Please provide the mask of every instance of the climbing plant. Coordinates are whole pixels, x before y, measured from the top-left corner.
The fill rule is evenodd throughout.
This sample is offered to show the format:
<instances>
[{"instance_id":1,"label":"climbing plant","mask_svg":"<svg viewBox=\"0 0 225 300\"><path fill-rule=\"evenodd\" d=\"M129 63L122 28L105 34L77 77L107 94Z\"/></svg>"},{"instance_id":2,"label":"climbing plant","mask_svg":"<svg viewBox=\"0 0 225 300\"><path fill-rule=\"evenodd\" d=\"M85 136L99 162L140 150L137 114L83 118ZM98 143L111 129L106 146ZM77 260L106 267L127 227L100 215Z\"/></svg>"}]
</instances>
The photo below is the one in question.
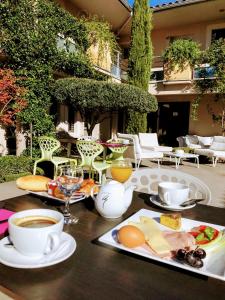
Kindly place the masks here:
<instances>
[{"instance_id":1,"label":"climbing plant","mask_svg":"<svg viewBox=\"0 0 225 300\"><path fill-rule=\"evenodd\" d=\"M85 27L88 33L88 40L91 46L92 45L98 46L97 60L99 64L106 56L109 52L110 53L112 60L116 50L118 49L118 45L114 33L112 32L110 24L106 21L100 19L96 16L92 17L84 18L82 20Z\"/></svg>"},{"instance_id":2,"label":"climbing plant","mask_svg":"<svg viewBox=\"0 0 225 300\"><path fill-rule=\"evenodd\" d=\"M150 35L151 29L151 13L150 9L148 5L148 0L135 0L133 12L132 24L131 33L131 41L130 54L128 62L128 81L129 83L147 91L149 83L151 69L152 53L152 47ZM126 131L130 133L147 132L147 116L145 112L141 114L130 110L128 113L127 122L127 126Z\"/></svg>"},{"instance_id":3,"label":"climbing plant","mask_svg":"<svg viewBox=\"0 0 225 300\"><path fill-rule=\"evenodd\" d=\"M191 67L194 67L196 63L198 63L199 59L201 55L200 45L196 42L190 39L178 39L176 40L171 42L167 48L165 50L163 54L163 60L165 65L166 63L168 71L172 71L177 67L179 71L183 71L187 66L188 63Z\"/></svg>"},{"instance_id":4,"label":"climbing plant","mask_svg":"<svg viewBox=\"0 0 225 300\"><path fill-rule=\"evenodd\" d=\"M28 104L27 108L20 113L21 120L25 126L32 122L35 135L45 134L54 131L53 119L49 112L51 104L50 86L53 82L54 74L54 69L60 69L64 71L80 77L88 75L93 78L96 74L91 65L90 61L84 53L90 45L87 31L83 23L73 17L54 2L49 0L5 0L0 2L1 49L7 58L7 60L0 63L1 66L8 67L14 70L15 73L24 79L19 83L27 89L26 97ZM71 41L73 41L74 49L70 50ZM72 68L69 62L72 61Z\"/></svg>"},{"instance_id":5,"label":"climbing plant","mask_svg":"<svg viewBox=\"0 0 225 300\"><path fill-rule=\"evenodd\" d=\"M212 120L220 126L222 135L225 135L225 39L221 38L211 44L209 48L202 52L201 60L199 62L198 68L201 79L195 82L195 86L199 94L196 98L192 105L192 115L194 119L197 119L198 114L198 110L199 104L204 95L210 94L214 101L214 105L211 101L207 103L208 112L211 114ZM207 64L209 67L207 68L201 67ZM211 75L208 74L210 68Z\"/></svg>"}]
</instances>

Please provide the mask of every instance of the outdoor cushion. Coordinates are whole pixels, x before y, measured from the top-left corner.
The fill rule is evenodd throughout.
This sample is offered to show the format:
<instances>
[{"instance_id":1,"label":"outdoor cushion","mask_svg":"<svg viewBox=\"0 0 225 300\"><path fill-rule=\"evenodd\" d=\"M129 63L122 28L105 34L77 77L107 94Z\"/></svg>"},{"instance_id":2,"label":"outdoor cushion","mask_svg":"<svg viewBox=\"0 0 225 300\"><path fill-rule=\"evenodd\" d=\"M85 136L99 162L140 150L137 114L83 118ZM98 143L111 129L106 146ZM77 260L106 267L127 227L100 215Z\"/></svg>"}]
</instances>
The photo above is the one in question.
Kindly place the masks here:
<instances>
[{"instance_id":1,"label":"outdoor cushion","mask_svg":"<svg viewBox=\"0 0 225 300\"><path fill-rule=\"evenodd\" d=\"M199 144L203 146L203 147L206 146L210 146L211 145L213 141L213 137L206 137L198 136L198 138Z\"/></svg>"},{"instance_id":2,"label":"outdoor cushion","mask_svg":"<svg viewBox=\"0 0 225 300\"><path fill-rule=\"evenodd\" d=\"M146 147L152 146L156 146L160 145L158 143L158 138L156 133L139 133L140 145Z\"/></svg>"},{"instance_id":3,"label":"outdoor cushion","mask_svg":"<svg viewBox=\"0 0 225 300\"><path fill-rule=\"evenodd\" d=\"M142 153L141 157L142 159L153 158L163 158L163 152L151 151L147 150L143 150Z\"/></svg>"},{"instance_id":4,"label":"outdoor cushion","mask_svg":"<svg viewBox=\"0 0 225 300\"><path fill-rule=\"evenodd\" d=\"M188 147L194 149L200 149L203 147L201 145L197 144L189 144Z\"/></svg>"},{"instance_id":5,"label":"outdoor cushion","mask_svg":"<svg viewBox=\"0 0 225 300\"><path fill-rule=\"evenodd\" d=\"M216 152L210 149L195 149L195 154L207 156L211 157L215 156L214 153Z\"/></svg>"},{"instance_id":6,"label":"outdoor cushion","mask_svg":"<svg viewBox=\"0 0 225 300\"><path fill-rule=\"evenodd\" d=\"M146 147L142 147L142 150L149 151L153 151L166 152L170 152L172 151L172 147L166 146L150 146Z\"/></svg>"},{"instance_id":7,"label":"outdoor cushion","mask_svg":"<svg viewBox=\"0 0 225 300\"><path fill-rule=\"evenodd\" d=\"M185 137L185 141L188 147L190 144L198 144L199 140L198 142L198 136L196 135L188 135L186 136Z\"/></svg>"},{"instance_id":8,"label":"outdoor cushion","mask_svg":"<svg viewBox=\"0 0 225 300\"><path fill-rule=\"evenodd\" d=\"M214 142L225 143L225 137L223 136L214 136L213 142L214 140Z\"/></svg>"},{"instance_id":9,"label":"outdoor cushion","mask_svg":"<svg viewBox=\"0 0 225 300\"><path fill-rule=\"evenodd\" d=\"M224 143L220 142L216 142L214 141L210 147L210 149L218 151L225 151L225 141Z\"/></svg>"}]
</instances>

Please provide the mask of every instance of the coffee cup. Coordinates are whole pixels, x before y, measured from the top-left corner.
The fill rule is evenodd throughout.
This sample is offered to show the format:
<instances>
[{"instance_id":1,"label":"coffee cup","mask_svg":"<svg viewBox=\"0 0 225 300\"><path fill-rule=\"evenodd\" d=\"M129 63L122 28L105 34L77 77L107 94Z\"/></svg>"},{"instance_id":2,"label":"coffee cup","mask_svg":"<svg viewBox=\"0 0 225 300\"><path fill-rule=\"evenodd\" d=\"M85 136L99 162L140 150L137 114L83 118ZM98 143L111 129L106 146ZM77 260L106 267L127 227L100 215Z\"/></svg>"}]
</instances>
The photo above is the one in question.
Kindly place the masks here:
<instances>
[{"instance_id":1,"label":"coffee cup","mask_svg":"<svg viewBox=\"0 0 225 300\"><path fill-rule=\"evenodd\" d=\"M61 234L63 230L64 218L62 214L56 211L48 209L33 209L29 210L25 210L14 214L10 217L8 221L9 225L9 235L12 242L17 251L24 255L34 257L38 257L56 251L60 244Z\"/></svg>"},{"instance_id":2,"label":"coffee cup","mask_svg":"<svg viewBox=\"0 0 225 300\"><path fill-rule=\"evenodd\" d=\"M158 193L161 200L168 205L173 206L177 206L188 200L189 196L189 187L181 183L170 182L166 182L166 181L158 184Z\"/></svg>"}]
</instances>

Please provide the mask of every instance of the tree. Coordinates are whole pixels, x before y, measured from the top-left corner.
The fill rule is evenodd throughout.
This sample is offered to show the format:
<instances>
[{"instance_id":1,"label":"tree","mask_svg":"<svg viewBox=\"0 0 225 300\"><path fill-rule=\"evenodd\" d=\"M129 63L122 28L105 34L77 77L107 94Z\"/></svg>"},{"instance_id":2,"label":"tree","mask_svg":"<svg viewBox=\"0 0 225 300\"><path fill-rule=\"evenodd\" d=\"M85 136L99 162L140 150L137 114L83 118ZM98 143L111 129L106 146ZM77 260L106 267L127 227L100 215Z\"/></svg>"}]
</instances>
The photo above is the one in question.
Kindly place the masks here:
<instances>
[{"instance_id":1,"label":"tree","mask_svg":"<svg viewBox=\"0 0 225 300\"><path fill-rule=\"evenodd\" d=\"M220 106L220 111L216 112L213 105L210 103L208 103L208 110L212 117L213 121L219 123L221 128L221 131L224 136L225 132L225 39L220 39L212 43L210 47L203 52L201 60L199 64L200 76L202 79L196 81L196 87L200 94L200 95L193 104L194 113L198 105L199 100L205 95L210 93L214 99ZM209 64L210 68L213 73L213 78L209 78L207 68L201 68L202 64Z\"/></svg>"},{"instance_id":2,"label":"tree","mask_svg":"<svg viewBox=\"0 0 225 300\"><path fill-rule=\"evenodd\" d=\"M131 109L143 113L157 110L157 101L155 97L137 87L127 84L118 84L105 81L98 81L90 79L66 78L68 79L60 79L56 81L52 89L52 93L57 102L71 105L75 111L79 111L87 126L88 135L91 135L95 125L102 122L105 118L109 117L107 113L115 111Z\"/></svg>"},{"instance_id":3,"label":"tree","mask_svg":"<svg viewBox=\"0 0 225 300\"><path fill-rule=\"evenodd\" d=\"M27 106L27 102L24 98L25 93L25 89L21 87L16 84L17 79L14 74L12 70L6 69L0 69L0 123L4 126L10 125L14 125L16 121L16 115L20 112Z\"/></svg>"},{"instance_id":4,"label":"tree","mask_svg":"<svg viewBox=\"0 0 225 300\"><path fill-rule=\"evenodd\" d=\"M131 33L131 43L130 54L128 64L128 83L134 85L144 90L148 91L148 87L149 83L151 70L152 52L152 47L150 35L151 29L151 13L150 9L148 5L149 0L135 0L133 12L132 24ZM131 133L146 132L147 130L147 116L145 112L141 114L136 112L129 111L128 116L128 122L126 131Z\"/></svg>"}]
</instances>

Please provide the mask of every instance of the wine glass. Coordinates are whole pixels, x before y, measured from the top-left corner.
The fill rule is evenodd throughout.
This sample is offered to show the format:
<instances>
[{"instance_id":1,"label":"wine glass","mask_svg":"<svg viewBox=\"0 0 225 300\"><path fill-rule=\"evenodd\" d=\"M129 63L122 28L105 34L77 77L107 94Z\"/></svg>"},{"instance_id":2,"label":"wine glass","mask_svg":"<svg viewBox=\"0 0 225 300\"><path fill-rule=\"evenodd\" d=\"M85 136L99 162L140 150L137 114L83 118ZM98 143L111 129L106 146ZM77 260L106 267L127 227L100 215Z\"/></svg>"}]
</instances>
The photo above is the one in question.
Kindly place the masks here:
<instances>
[{"instance_id":1,"label":"wine glass","mask_svg":"<svg viewBox=\"0 0 225 300\"><path fill-rule=\"evenodd\" d=\"M57 185L60 191L64 194L65 198L65 206L63 211L64 219L64 224L76 224L79 220L78 218L71 215L70 209L69 204L70 206L70 200L72 196L73 192L79 189L83 180L83 169L80 167L62 166L60 168L59 166L58 176L56 180Z\"/></svg>"},{"instance_id":2,"label":"wine glass","mask_svg":"<svg viewBox=\"0 0 225 300\"><path fill-rule=\"evenodd\" d=\"M123 159L125 160L114 160L111 165L110 172L111 170L111 175L113 179L122 183L126 182L128 180L132 173L132 166L131 162L127 159Z\"/></svg>"}]
</instances>

